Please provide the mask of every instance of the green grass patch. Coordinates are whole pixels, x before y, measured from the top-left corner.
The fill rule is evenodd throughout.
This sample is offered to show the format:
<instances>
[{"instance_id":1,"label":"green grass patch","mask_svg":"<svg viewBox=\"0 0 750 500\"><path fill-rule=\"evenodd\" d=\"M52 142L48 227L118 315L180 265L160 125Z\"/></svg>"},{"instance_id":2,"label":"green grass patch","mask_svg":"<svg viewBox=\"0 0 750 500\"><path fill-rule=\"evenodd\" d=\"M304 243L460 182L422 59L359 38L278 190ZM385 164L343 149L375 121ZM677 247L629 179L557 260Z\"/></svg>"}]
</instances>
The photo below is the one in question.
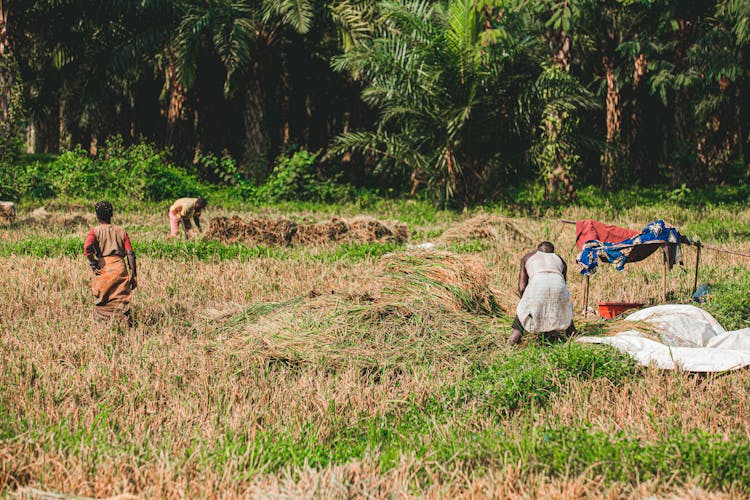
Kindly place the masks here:
<instances>
[{"instance_id":1,"label":"green grass patch","mask_svg":"<svg viewBox=\"0 0 750 500\"><path fill-rule=\"evenodd\" d=\"M743 268L736 268L734 273L725 272L720 274L720 281L711 282L712 291L710 299L703 307L713 315L726 330L733 330L750 328L750 272Z\"/></svg>"},{"instance_id":2,"label":"green grass patch","mask_svg":"<svg viewBox=\"0 0 750 500\"><path fill-rule=\"evenodd\" d=\"M473 402L483 414L493 416L508 415L520 409L544 406L553 397L564 390L568 382L574 379L582 380L605 379L615 384L637 377L641 371L632 359L601 346L587 346L572 342L551 347L529 345L522 350L503 357L490 364L475 367L472 376L448 390L444 396L452 408L457 408Z\"/></svg>"},{"instance_id":3,"label":"green grass patch","mask_svg":"<svg viewBox=\"0 0 750 500\"><path fill-rule=\"evenodd\" d=\"M260 258L285 259L294 259L309 258L316 261L329 262L340 260L360 261L369 258L376 258L388 253L404 248L404 245L388 243L345 243L340 245L319 248L267 246L263 245L225 244L212 240L168 241L151 240L141 240L132 244L137 255L162 259L197 260L201 261L248 260ZM77 257L83 254L83 242L81 238L69 237L53 237L49 238L30 237L17 241L0 243L0 257L21 256L29 256L42 258L63 257Z\"/></svg>"}]
</instances>

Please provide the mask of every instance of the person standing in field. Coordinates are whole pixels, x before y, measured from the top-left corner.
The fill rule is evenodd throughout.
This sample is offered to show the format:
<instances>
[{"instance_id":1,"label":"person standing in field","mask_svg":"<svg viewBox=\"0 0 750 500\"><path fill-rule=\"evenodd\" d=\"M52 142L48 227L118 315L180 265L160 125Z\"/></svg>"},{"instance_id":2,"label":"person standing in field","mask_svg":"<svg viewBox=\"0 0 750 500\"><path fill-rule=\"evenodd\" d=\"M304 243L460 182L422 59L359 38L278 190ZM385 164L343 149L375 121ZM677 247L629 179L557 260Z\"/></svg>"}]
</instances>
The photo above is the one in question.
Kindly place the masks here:
<instances>
[{"instance_id":1,"label":"person standing in field","mask_svg":"<svg viewBox=\"0 0 750 500\"><path fill-rule=\"evenodd\" d=\"M190 237L191 223L190 219L192 218L199 232L203 232L200 225L200 216L207 203L204 197L196 198L180 198L173 203L168 212L171 232L171 237L177 237L179 234L179 226L182 225L185 236L189 239Z\"/></svg>"},{"instance_id":2,"label":"person standing in field","mask_svg":"<svg viewBox=\"0 0 750 500\"><path fill-rule=\"evenodd\" d=\"M136 258L128 235L122 227L112 224L113 207L108 201L100 201L94 206L99 224L90 230L84 242L84 254L87 258L93 273L92 285L92 293L95 299L93 315L95 319L120 322L131 326L130 304L132 291L137 287L137 275Z\"/></svg>"},{"instance_id":3,"label":"person standing in field","mask_svg":"<svg viewBox=\"0 0 750 500\"><path fill-rule=\"evenodd\" d=\"M571 294L566 284L567 266L564 260L554 252L554 247L552 243L544 241L538 245L537 250L526 254L521 261L519 281L518 285L521 298L518 305L509 344L514 345L520 343L522 332L539 333L548 333L565 330L569 335L575 332L573 320L573 304Z\"/></svg>"}]
</instances>

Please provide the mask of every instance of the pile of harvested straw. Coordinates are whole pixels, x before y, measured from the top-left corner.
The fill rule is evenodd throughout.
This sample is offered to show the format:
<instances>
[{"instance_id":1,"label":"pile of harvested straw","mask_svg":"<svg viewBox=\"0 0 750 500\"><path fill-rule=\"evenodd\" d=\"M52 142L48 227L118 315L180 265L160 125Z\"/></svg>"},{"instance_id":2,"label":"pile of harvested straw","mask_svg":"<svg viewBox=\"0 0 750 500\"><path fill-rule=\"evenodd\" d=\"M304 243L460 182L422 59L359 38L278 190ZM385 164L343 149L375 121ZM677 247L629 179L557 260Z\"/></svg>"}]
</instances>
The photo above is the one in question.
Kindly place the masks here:
<instances>
[{"instance_id":1,"label":"pile of harvested straw","mask_svg":"<svg viewBox=\"0 0 750 500\"><path fill-rule=\"evenodd\" d=\"M438 238L438 242L443 243L449 243L455 241L482 239L494 241L518 241L526 243L530 243L531 239L512 222L508 219L500 216L482 214L471 218L459 224L448 229Z\"/></svg>"},{"instance_id":2,"label":"pile of harvested straw","mask_svg":"<svg viewBox=\"0 0 750 500\"><path fill-rule=\"evenodd\" d=\"M395 221L383 221L367 216L359 216L349 220L335 217L328 221L319 222L315 224L299 225L293 240L295 244L306 245L314 245L335 242L381 242L402 243L408 239L408 233L406 225Z\"/></svg>"},{"instance_id":3,"label":"pile of harvested straw","mask_svg":"<svg viewBox=\"0 0 750 500\"><path fill-rule=\"evenodd\" d=\"M420 252L416 253L397 253L384 258L385 268L385 278L382 289L385 296L402 299L405 294L412 295L414 300L427 302L430 308L451 312L463 311L481 314L493 314L501 311L501 307L489 287L489 271L477 256L459 255L448 252Z\"/></svg>"},{"instance_id":4,"label":"pile of harvested straw","mask_svg":"<svg viewBox=\"0 0 750 500\"><path fill-rule=\"evenodd\" d=\"M236 215L230 218L224 217L213 218L210 223L206 238L219 240L228 243L241 242L251 244L261 244L290 245L298 226L293 221L284 218L278 219L250 219L246 221Z\"/></svg>"},{"instance_id":5,"label":"pile of harvested straw","mask_svg":"<svg viewBox=\"0 0 750 500\"><path fill-rule=\"evenodd\" d=\"M226 320L220 328L223 347L248 353L268 361L278 361L289 364L324 361L333 366L353 365L375 367L408 365L418 358L437 360L456 355L474 356L497 346L502 336L497 333L508 324L508 319L489 287L489 272L479 258L443 252L407 253L393 254L381 259L376 277L354 287L355 292L315 293L285 303L273 304L260 303Z\"/></svg>"},{"instance_id":6,"label":"pile of harvested straw","mask_svg":"<svg viewBox=\"0 0 750 500\"><path fill-rule=\"evenodd\" d=\"M72 213L66 212L62 213L56 212L48 212L44 206L32 211L22 222L23 225L36 226L48 226L61 227L67 229L72 229L89 225L94 223L94 218L90 216L89 218L80 213Z\"/></svg>"},{"instance_id":7,"label":"pile of harvested straw","mask_svg":"<svg viewBox=\"0 0 750 500\"><path fill-rule=\"evenodd\" d=\"M391 242L400 243L409 239L406 225L393 221L382 221L369 217L356 217L350 220L338 218L312 224L298 224L288 219L250 219L246 221L239 217L235 216L230 218L220 217L211 220L207 234L208 239L216 239L228 243L241 242L250 244L301 245L318 245L339 242Z\"/></svg>"}]
</instances>

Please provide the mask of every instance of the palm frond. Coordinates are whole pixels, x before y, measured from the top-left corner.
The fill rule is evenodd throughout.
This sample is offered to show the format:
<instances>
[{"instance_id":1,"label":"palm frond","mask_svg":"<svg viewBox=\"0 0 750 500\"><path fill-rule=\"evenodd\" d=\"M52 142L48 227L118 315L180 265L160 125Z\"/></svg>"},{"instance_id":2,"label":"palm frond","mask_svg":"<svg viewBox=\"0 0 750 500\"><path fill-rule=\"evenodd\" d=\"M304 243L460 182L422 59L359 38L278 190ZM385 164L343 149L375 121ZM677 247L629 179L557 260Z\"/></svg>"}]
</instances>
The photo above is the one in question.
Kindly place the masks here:
<instances>
[{"instance_id":1,"label":"palm frond","mask_svg":"<svg viewBox=\"0 0 750 500\"><path fill-rule=\"evenodd\" d=\"M331 16L338 29L342 42L342 46L344 53L349 52L353 46L363 42L371 37L374 29L374 23L378 22L374 18L375 6L374 2L369 1L359 2L355 0L344 0L334 4L330 8Z\"/></svg>"},{"instance_id":2,"label":"palm frond","mask_svg":"<svg viewBox=\"0 0 750 500\"><path fill-rule=\"evenodd\" d=\"M307 33L312 25L314 17L314 13L313 4L308 0L273 0L269 4L272 6L272 10L283 19L283 21L299 33L303 34Z\"/></svg>"}]
</instances>

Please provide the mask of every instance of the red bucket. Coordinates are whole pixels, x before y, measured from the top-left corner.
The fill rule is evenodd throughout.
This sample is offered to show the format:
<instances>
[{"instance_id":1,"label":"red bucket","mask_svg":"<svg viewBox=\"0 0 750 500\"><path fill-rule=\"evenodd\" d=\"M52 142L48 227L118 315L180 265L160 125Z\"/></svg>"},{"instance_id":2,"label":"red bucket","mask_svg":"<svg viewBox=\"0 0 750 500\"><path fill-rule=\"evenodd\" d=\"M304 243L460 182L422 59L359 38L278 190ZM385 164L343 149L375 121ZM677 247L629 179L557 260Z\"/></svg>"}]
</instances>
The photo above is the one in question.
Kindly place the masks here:
<instances>
[{"instance_id":1,"label":"red bucket","mask_svg":"<svg viewBox=\"0 0 750 500\"><path fill-rule=\"evenodd\" d=\"M612 319L630 309L634 309L642 307L645 304L641 303L612 302L611 302L599 302L598 304L600 317L607 319Z\"/></svg>"}]
</instances>

